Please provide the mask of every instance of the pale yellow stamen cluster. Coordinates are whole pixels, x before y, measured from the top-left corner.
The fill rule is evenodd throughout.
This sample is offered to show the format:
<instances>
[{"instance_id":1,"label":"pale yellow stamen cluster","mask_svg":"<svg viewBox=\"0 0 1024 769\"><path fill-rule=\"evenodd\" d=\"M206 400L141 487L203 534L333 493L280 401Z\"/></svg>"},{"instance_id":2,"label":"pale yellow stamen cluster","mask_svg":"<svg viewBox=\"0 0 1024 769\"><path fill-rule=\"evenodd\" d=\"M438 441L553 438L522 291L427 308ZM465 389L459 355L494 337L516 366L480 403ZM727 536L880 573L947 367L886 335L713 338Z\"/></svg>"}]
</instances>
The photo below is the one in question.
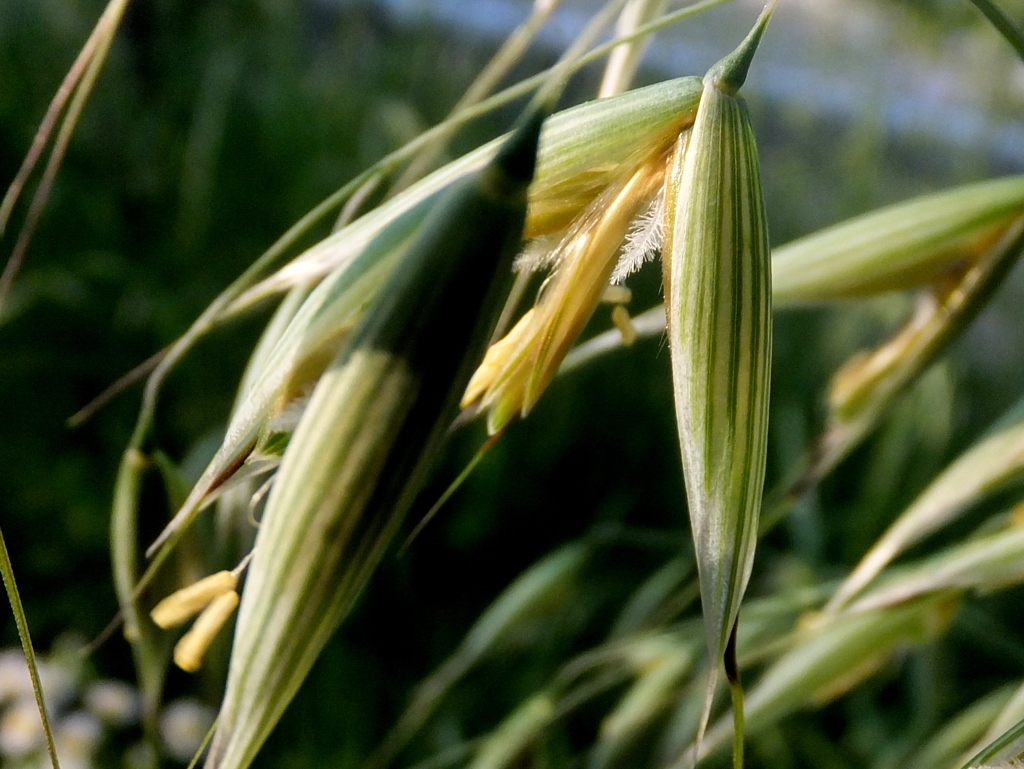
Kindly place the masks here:
<instances>
[{"instance_id":1,"label":"pale yellow stamen cluster","mask_svg":"<svg viewBox=\"0 0 1024 769\"><path fill-rule=\"evenodd\" d=\"M149 614L156 625L164 629L179 626L200 612L192 628L179 640L174 649L174 663L187 672L195 672L200 666L204 655L212 642L239 603L239 596L236 591L238 576L230 571L222 571L211 575L173 593L158 603Z\"/></svg>"},{"instance_id":2,"label":"pale yellow stamen cluster","mask_svg":"<svg viewBox=\"0 0 1024 769\"><path fill-rule=\"evenodd\" d=\"M230 571L221 571L206 577L173 593L159 602L151 611L151 618L160 628L167 629L182 624L200 611L213 600L227 591L233 591L237 585L237 577Z\"/></svg>"}]
</instances>

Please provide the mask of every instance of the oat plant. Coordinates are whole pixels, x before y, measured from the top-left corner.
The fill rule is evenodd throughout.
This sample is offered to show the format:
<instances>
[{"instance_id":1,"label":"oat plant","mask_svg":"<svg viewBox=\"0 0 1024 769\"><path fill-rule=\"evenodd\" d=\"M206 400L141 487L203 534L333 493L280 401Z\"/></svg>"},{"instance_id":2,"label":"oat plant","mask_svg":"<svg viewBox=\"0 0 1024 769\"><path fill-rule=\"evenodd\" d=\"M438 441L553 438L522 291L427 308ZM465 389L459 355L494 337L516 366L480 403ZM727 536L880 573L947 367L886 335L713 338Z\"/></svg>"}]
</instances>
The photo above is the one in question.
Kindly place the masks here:
<instances>
[{"instance_id":1,"label":"oat plant","mask_svg":"<svg viewBox=\"0 0 1024 769\"><path fill-rule=\"evenodd\" d=\"M142 711L140 766L160 763L158 724L167 693L198 677L218 716L192 760L212 769L321 764L334 737L289 720L338 648L376 616L390 623L374 692L347 686L314 705L325 713L358 713L368 728L347 743L337 765L366 767L648 767L731 766L979 769L1024 765L1024 628L1018 611L1024 572L1024 400L985 428L956 414L991 413L953 373L959 345L1002 295L1020 301L1012 270L1024 246L1024 175L971 174L972 181L889 202L809 232L788 225L779 210L814 206L773 177L780 165L762 161L768 111L744 100L773 34L802 11L737 2L747 35L706 41L718 63L635 86L644 53L664 29L713 19L729 1L611 0L586 9L586 21L546 70L530 56L547 29L577 2L514 3L521 21L434 128L420 127L303 216L217 296L182 334L114 387L146 378L139 413L116 476L109 526L117 616L83 656L115 647L132 658ZM476 601L477 619L443 608L429 618L440 627L431 649L416 649L411 618L389 607L381 584L407 569L415 573L456 524L532 491L515 474L573 409L574 380L608 378L625 359L642 362L671 445L659 444L659 526L579 508L589 491L576 485L544 513L580 523L567 538L530 530L536 564L522 557L503 592ZM84 107L116 39L128 2L111 1L48 110L0 209L0 230L19 224L0 285L0 322L16 324L20 285L32 277L31 245ZM186 462L160 446L164 389L213 340L247 323L260 325L217 439ZM1002 52L1018 80L1024 49L1020 14L977 0L953 16ZM51 733L15 578L20 564L0 540L0 556L54 767L62 749ZM461 131L491 119L490 139L459 155ZM974 648L1003 650L1006 659L974 677ZM828 544L811 555L798 542L810 520ZM49 145L49 154L28 207L19 201ZM229 83L236 66L220 62L210 82ZM153 488L164 496L154 521Z\"/></svg>"}]
</instances>

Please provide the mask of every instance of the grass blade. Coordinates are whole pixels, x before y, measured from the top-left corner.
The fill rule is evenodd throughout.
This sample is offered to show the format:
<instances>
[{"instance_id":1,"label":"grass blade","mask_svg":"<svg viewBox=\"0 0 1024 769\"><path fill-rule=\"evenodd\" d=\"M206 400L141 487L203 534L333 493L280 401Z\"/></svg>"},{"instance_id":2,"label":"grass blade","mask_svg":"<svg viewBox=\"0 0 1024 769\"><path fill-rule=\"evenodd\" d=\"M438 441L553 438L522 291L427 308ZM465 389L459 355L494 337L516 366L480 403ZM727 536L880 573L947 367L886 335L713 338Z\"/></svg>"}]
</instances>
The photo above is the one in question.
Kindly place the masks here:
<instances>
[{"instance_id":1,"label":"grass blade","mask_svg":"<svg viewBox=\"0 0 1024 769\"><path fill-rule=\"evenodd\" d=\"M891 573L878 585L850 604L845 611L855 612L892 606L923 595L949 589L988 591L1005 587L1024 581L1024 527L1016 525L990 535L971 539L951 547L918 563Z\"/></svg>"},{"instance_id":2,"label":"grass blade","mask_svg":"<svg viewBox=\"0 0 1024 769\"><path fill-rule=\"evenodd\" d=\"M644 53L648 39L643 38L628 43L624 43L614 49L609 57L598 92L598 98L611 96L628 90ZM630 0L621 13L616 26L617 37L628 34L661 15L668 0Z\"/></svg>"},{"instance_id":3,"label":"grass blade","mask_svg":"<svg viewBox=\"0 0 1024 769\"><path fill-rule=\"evenodd\" d=\"M961 765L960 769L980 769L984 767L1004 767L1011 769L1024 754L1024 718L989 743Z\"/></svg>"},{"instance_id":4,"label":"grass blade","mask_svg":"<svg viewBox=\"0 0 1024 769\"><path fill-rule=\"evenodd\" d=\"M897 607L853 615L798 630L788 651L769 667L752 688L746 699L746 714L748 727L752 733L763 729L802 708L830 701L862 681L886 663L895 651L908 643L915 643L932 636L947 625L957 604L945 594ZM700 751L702 758L727 746L733 727L730 717L725 717L711 728Z\"/></svg>"},{"instance_id":5,"label":"grass blade","mask_svg":"<svg viewBox=\"0 0 1024 769\"><path fill-rule=\"evenodd\" d=\"M970 0L1014 49L1018 56L1024 62L1024 31L1010 19L1008 15L990 0Z\"/></svg>"},{"instance_id":6,"label":"grass blade","mask_svg":"<svg viewBox=\"0 0 1024 769\"><path fill-rule=\"evenodd\" d=\"M51 726L47 713L34 650L24 609L21 601L8 551L1 531L0 534L0 571L14 616L30 677L35 700L42 723L47 749L53 769L60 769Z\"/></svg>"},{"instance_id":7,"label":"grass blade","mask_svg":"<svg viewBox=\"0 0 1024 769\"><path fill-rule=\"evenodd\" d=\"M877 541L847 578L826 607L827 612L839 611L880 573L893 559L910 546L954 520L972 504L988 493L1024 472L1024 400L1014 407L980 440L951 464L932 481Z\"/></svg>"},{"instance_id":8,"label":"grass blade","mask_svg":"<svg viewBox=\"0 0 1024 769\"><path fill-rule=\"evenodd\" d=\"M913 754L910 758L908 769L953 769L958 766L962 755L977 739L1000 712L1010 699L1015 687L1007 685L989 693L960 711L957 715L944 725L924 744L914 749Z\"/></svg>"}]
</instances>

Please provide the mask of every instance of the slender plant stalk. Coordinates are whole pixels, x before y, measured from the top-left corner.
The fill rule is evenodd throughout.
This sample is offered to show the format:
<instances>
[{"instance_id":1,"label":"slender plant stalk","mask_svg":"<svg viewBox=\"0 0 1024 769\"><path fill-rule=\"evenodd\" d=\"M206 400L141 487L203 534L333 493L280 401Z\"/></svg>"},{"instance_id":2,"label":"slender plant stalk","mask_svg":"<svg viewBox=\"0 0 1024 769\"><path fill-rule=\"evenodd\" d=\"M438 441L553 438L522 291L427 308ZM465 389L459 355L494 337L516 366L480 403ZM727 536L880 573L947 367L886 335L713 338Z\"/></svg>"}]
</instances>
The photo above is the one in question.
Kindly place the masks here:
<instances>
[{"instance_id":1,"label":"slender plant stalk","mask_svg":"<svg viewBox=\"0 0 1024 769\"><path fill-rule=\"evenodd\" d=\"M113 34L127 5L127 0L110 0L104 12L63 80L51 102L19 170L0 203L0 237L4 234L14 206L40 158L60 115L69 99L76 91L84 73L94 59L105 38Z\"/></svg>"},{"instance_id":2,"label":"slender plant stalk","mask_svg":"<svg viewBox=\"0 0 1024 769\"><path fill-rule=\"evenodd\" d=\"M640 38L616 47L610 54L598 92L598 98L615 95L629 89L633 80L649 38ZM617 23L616 30L618 36L626 35L661 15L668 0L631 0L623 10Z\"/></svg>"},{"instance_id":3,"label":"slender plant stalk","mask_svg":"<svg viewBox=\"0 0 1024 769\"><path fill-rule=\"evenodd\" d=\"M26 254L35 230L42 215L72 135L105 60L120 20L129 0L111 0L82 53L90 52L85 58L80 54L62 86L74 84L80 64L84 64L84 71L76 87L72 85L74 92L68 111L58 133L41 181L37 189L13 250L0 277L0 316L2 316L9 292ZM0 209L0 235L3 230L11 209L38 156L32 153L38 143L40 152L53 123L48 112L36 142L26 159L19 176L11 186ZM64 94L59 90L50 109L54 118L63 106Z\"/></svg>"},{"instance_id":4,"label":"slender plant stalk","mask_svg":"<svg viewBox=\"0 0 1024 769\"><path fill-rule=\"evenodd\" d=\"M59 769L59 763L50 722L47 713L34 650L27 621L4 538L0 530L0 571L14 616L30 677L35 701L41 720L46 742L47 749L53 769Z\"/></svg>"},{"instance_id":5,"label":"slender plant stalk","mask_svg":"<svg viewBox=\"0 0 1024 769\"><path fill-rule=\"evenodd\" d=\"M1006 13L990 0L969 0L973 5L982 13L1012 47L1020 58L1024 62L1024 31L1009 18Z\"/></svg>"}]
</instances>

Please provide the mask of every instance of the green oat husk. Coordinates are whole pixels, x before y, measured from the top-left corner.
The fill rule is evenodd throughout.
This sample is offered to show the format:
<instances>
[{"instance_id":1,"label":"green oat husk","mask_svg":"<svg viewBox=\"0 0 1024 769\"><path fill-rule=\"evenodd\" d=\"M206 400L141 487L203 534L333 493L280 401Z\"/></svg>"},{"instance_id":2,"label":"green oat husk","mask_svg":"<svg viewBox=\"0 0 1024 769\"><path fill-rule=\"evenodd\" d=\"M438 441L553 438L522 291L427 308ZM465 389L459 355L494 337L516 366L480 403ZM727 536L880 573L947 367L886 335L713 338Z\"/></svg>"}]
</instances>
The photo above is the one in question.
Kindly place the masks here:
<instances>
[{"instance_id":1,"label":"green oat husk","mask_svg":"<svg viewBox=\"0 0 1024 769\"><path fill-rule=\"evenodd\" d=\"M771 283L770 254L756 146L744 101L736 95L774 7L770 3L741 47L708 72L690 138L680 138L668 175L666 195L666 239L663 254L668 335L682 463L697 560L711 669L697 744L708 722L720 664L725 661L727 673L733 672L726 657L753 562L765 470L771 349ZM738 718L734 762L742 765L742 717ZM739 679L729 676L735 694Z\"/></svg>"},{"instance_id":2,"label":"green oat husk","mask_svg":"<svg viewBox=\"0 0 1024 769\"><path fill-rule=\"evenodd\" d=\"M521 237L542 112L535 109L489 165L446 192L410 238L395 270L362 321L316 385L309 404L287 448L260 527L240 607L225 696L206 766L210 769L243 769L252 761L328 639L358 597L420 487L453 416L462 389L489 336Z\"/></svg>"}]
</instances>

